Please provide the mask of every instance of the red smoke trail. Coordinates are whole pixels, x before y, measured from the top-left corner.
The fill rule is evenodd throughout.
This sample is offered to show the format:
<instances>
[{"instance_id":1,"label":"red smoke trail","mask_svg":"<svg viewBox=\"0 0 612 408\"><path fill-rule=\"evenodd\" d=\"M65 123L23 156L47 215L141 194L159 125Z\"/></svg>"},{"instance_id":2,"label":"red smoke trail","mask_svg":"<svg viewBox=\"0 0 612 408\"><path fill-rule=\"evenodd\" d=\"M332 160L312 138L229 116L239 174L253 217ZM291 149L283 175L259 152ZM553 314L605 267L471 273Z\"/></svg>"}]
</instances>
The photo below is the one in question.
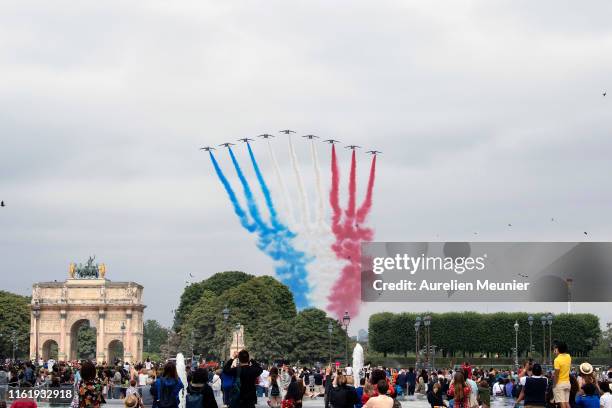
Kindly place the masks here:
<instances>
[{"instance_id":1,"label":"red smoke trail","mask_svg":"<svg viewBox=\"0 0 612 408\"><path fill-rule=\"evenodd\" d=\"M376 158L376 154L374 154L372 159L369 178L368 183L366 197L364 201L358 210L356 219L357 225L357 229L359 224L363 223L370 211L372 206L372 197L374 184L375 180Z\"/></svg>"},{"instance_id":2,"label":"red smoke trail","mask_svg":"<svg viewBox=\"0 0 612 408\"><path fill-rule=\"evenodd\" d=\"M339 202L339 173L335 148L334 144L332 144L332 152L331 167L332 179L330 195L330 202L332 209L332 229L336 228L340 222L342 211Z\"/></svg>"},{"instance_id":3,"label":"red smoke trail","mask_svg":"<svg viewBox=\"0 0 612 408\"><path fill-rule=\"evenodd\" d=\"M349 262L343 268L340 276L333 285L329 299L328 310L340 319L346 310L353 316L358 315L361 296L361 242L373 240L373 230L360 226L365 220L372 206L372 197L375 178L375 171L376 155L372 160L366 196L362 204L356 212L356 156L353 150L351 161L351 166L349 184L349 196L348 207L345 213L345 218L343 223L338 222L332 227L337 241L331 246L338 258ZM337 167L334 149L332 152L332 193L334 189L334 182L337 190L338 179L334 180L334 174L337 178Z\"/></svg>"},{"instance_id":4,"label":"red smoke trail","mask_svg":"<svg viewBox=\"0 0 612 408\"><path fill-rule=\"evenodd\" d=\"M352 222L355 215L356 201L356 155L355 150L352 151L351 166L349 180L349 196L348 207L346 213L347 218L346 223Z\"/></svg>"}]
</instances>

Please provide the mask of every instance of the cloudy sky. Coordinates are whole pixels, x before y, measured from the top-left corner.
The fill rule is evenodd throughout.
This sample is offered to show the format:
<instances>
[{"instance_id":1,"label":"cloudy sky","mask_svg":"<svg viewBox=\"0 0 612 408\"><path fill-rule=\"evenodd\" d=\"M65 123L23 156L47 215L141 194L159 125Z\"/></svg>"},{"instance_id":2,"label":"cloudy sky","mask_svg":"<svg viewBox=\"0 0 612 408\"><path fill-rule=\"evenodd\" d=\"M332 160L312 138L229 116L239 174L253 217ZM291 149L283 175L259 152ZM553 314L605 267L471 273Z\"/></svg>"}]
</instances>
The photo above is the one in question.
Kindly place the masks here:
<instances>
[{"instance_id":1,"label":"cloudy sky","mask_svg":"<svg viewBox=\"0 0 612 408\"><path fill-rule=\"evenodd\" d=\"M5 1L0 6L0 197L8 206L0 210L0 287L20 294L30 293L32 282L65 278L69 262L84 262L91 253L107 265L110 280L134 280L144 285L147 316L168 323L190 272L201 280L220 270L238 269L255 274L272 274L272 263L254 247L254 238L242 231L200 146L290 128L382 150L371 222L380 241L474 240L491 241L612 241L612 189L610 185L612 141L612 95L602 97L603 89L612 90L612 3L605 1L380 1L339 2L313 1L47 2ZM565 310L565 305L488 304L427 306L433 310ZM368 314L381 310L425 310L424 304L366 305L354 328L366 327ZM612 318L609 305L583 304L574 309L598 313L606 322ZM275 140L280 163L289 171L286 144ZM307 143L296 146L304 167L309 163ZM368 163L362 155L359 170L362 187ZM319 153L327 167L328 151L322 144ZM262 158L265 173L270 174L270 162ZM342 151L344 175L349 156ZM263 144L254 144L255 151L265 153Z\"/></svg>"}]
</instances>

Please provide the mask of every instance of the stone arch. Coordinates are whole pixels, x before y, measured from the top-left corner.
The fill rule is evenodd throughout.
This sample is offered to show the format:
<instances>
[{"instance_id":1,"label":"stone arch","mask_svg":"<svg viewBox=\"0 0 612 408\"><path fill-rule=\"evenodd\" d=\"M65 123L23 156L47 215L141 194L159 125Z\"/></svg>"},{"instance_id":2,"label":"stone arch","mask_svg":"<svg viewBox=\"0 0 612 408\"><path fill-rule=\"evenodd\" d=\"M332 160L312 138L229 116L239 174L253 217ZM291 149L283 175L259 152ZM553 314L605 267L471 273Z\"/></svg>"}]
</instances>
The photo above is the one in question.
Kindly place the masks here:
<instances>
[{"instance_id":1,"label":"stone arch","mask_svg":"<svg viewBox=\"0 0 612 408\"><path fill-rule=\"evenodd\" d=\"M124 361L125 354L124 345L120 339L115 338L108 342L107 346L108 354L108 364L114 364L118 360Z\"/></svg>"},{"instance_id":2,"label":"stone arch","mask_svg":"<svg viewBox=\"0 0 612 408\"><path fill-rule=\"evenodd\" d=\"M89 359L96 357L97 343L97 332L95 324L95 320L90 319L86 317L82 318L78 318L70 319L73 321L69 327L70 351L70 360L78 360L83 357ZM78 351L78 331L83 325L87 325L94 330L94 344L92 352L92 355L86 356L79 356Z\"/></svg>"},{"instance_id":3,"label":"stone arch","mask_svg":"<svg viewBox=\"0 0 612 408\"><path fill-rule=\"evenodd\" d=\"M59 357L58 352L59 354L59 344L56 340L52 339L48 339L42 344L41 351L42 358L46 361L50 359L54 359L54 360L58 361Z\"/></svg>"}]
</instances>

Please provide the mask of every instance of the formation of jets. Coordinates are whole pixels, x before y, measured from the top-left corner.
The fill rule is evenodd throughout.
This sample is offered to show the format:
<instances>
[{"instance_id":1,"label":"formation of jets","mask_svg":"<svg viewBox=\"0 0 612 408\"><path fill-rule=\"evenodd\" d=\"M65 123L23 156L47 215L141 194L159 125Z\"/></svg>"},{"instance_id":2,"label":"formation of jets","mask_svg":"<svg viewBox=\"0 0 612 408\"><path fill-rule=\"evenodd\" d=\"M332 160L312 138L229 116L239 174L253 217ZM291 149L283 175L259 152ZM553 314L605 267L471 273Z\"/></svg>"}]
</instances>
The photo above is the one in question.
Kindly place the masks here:
<instances>
[{"instance_id":1,"label":"formation of jets","mask_svg":"<svg viewBox=\"0 0 612 408\"><path fill-rule=\"evenodd\" d=\"M310 140L319 139L320 137L316 135L312 134L302 135L302 137ZM273 138L276 136L266 133L264 133L256 136L260 138L265 139ZM286 135L290 135L296 133L294 130L285 129L278 132ZM322 142L331 144L342 143L338 140L334 139L327 139ZM229 148L235 144L230 142L225 142L217 146L221 147ZM248 143L255 140L250 138L245 137L237 140L241 142ZM355 145L349 145L344 148L353 150L362 148L361 146ZM365 153L373 155L381 154L383 152L376 150L370 150ZM204 150L209 152L216 149L214 147L206 146L199 149Z\"/></svg>"}]
</instances>

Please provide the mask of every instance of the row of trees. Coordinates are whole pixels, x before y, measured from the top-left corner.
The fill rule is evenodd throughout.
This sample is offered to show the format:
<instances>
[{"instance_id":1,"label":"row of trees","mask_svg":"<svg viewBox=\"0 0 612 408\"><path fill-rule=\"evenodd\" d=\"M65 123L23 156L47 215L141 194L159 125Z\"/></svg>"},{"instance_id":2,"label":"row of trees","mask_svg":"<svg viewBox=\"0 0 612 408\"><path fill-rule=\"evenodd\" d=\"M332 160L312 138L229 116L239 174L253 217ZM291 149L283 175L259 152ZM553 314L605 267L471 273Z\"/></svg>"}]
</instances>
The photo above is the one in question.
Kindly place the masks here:
<instances>
[{"instance_id":1,"label":"row of trees","mask_svg":"<svg viewBox=\"0 0 612 408\"><path fill-rule=\"evenodd\" d=\"M496 354L510 356L515 346L515 338L514 323L519 322L518 347L519 355L527 355L530 345L530 328L527 316L532 315L534 320L531 332L533 348L532 355L542 355L543 346L543 328L539 319L545 313L498 313L484 314L473 312L452 312L450 313L428 313L432 318L431 329L431 342L441 350L444 357L453 357L459 354L470 356L481 354L492 355ZM411 313L379 313L371 316L369 320L369 343L371 350L384 353L404 354L415 351L416 332L414 327L416 317L426 315ZM572 353L577 356L585 356L600 342L601 334L598 317L592 314L563 314L555 316L551 327L553 340L561 340L567 343ZM546 325L547 347L549 329Z\"/></svg>"},{"instance_id":2,"label":"row of trees","mask_svg":"<svg viewBox=\"0 0 612 408\"><path fill-rule=\"evenodd\" d=\"M16 357L21 358L27 356L29 349L30 314L29 307L30 298L4 291L0 291L0 357L11 357L13 354L13 348L15 348L14 353Z\"/></svg>"},{"instance_id":3,"label":"row of trees","mask_svg":"<svg viewBox=\"0 0 612 408\"><path fill-rule=\"evenodd\" d=\"M312 308L297 312L292 293L286 286L270 276L257 277L241 272L233 271L218 273L203 281L188 286L181 297L181 301L176 314L174 327L178 338L171 339L170 343L177 343L179 349L213 358L224 358L235 324L240 323L244 328L244 342L255 357L266 362L281 359L305 362L328 361L330 336L327 325L332 324L331 351L333 360L344 359L347 337L339 322L326 316L324 311ZM223 314L225 308L229 309L229 318L225 320Z\"/></svg>"}]
</instances>

